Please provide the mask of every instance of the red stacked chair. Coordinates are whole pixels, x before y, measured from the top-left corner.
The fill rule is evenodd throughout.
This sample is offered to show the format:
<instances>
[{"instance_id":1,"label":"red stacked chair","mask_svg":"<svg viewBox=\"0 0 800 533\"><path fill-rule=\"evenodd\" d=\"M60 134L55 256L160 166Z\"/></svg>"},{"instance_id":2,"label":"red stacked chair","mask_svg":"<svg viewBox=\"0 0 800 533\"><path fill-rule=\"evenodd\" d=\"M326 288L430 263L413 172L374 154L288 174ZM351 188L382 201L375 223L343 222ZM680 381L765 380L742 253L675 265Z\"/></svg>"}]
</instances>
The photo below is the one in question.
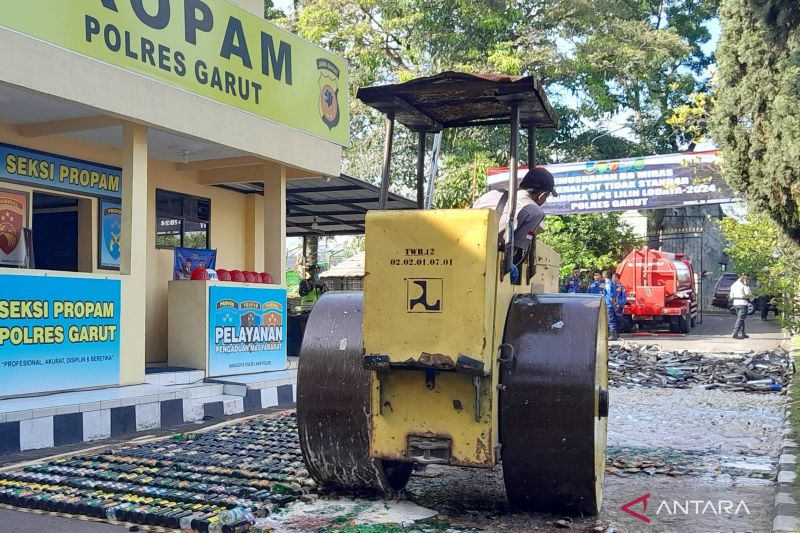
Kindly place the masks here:
<instances>
[{"instance_id":1,"label":"red stacked chair","mask_svg":"<svg viewBox=\"0 0 800 533\"><path fill-rule=\"evenodd\" d=\"M191 280L209 280L210 276L206 269L202 268L197 268L192 271Z\"/></svg>"}]
</instances>

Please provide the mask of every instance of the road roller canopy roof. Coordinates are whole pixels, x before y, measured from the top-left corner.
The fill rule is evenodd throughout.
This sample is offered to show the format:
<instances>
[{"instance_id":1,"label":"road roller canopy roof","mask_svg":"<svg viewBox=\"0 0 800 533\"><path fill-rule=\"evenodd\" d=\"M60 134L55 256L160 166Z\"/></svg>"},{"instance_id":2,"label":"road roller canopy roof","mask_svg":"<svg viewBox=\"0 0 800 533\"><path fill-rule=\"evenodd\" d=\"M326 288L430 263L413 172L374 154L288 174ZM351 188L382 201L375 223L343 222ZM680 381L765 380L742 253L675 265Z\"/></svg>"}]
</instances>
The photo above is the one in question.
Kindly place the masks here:
<instances>
[{"instance_id":1,"label":"road roller canopy roof","mask_svg":"<svg viewBox=\"0 0 800 533\"><path fill-rule=\"evenodd\" d=\"M538 81L530 76L523 77L492 74L471 74L455 72L445 72L434 76L415 79L404 83L360 88L356 96L367 105L389 116L393 115L397 121L416 132L437 132L447 128L455 128L510 124L511 120L510 104L515 101L520 104L520 123L522 127L554 128L558 126L558 118Z\"/></svg>"}]
</instances>

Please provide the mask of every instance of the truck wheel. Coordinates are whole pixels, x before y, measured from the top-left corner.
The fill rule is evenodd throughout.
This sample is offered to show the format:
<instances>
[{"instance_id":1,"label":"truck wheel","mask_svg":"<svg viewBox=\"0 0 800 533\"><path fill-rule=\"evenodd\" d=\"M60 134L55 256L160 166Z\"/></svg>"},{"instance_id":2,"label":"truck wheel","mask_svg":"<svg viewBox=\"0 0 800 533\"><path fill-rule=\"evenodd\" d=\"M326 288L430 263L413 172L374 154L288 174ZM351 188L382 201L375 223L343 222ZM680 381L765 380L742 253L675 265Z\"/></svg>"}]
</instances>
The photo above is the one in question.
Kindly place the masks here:
<instances>
[{"instance_id":1,"label":"truck wheel","mask_svg":"<svg viewBox=\"0 0 800 533\"><path fill-rule=\"evenodd\" d=\"M678 318L676 317L671 317L668 319L669 323L669 329L670 333L679 333L679 327Z\"/></svg>"},{"instance_id":2,"label":"truck wheel","mask_svg":"<svg viewBox=\"0 0 800 533\"><path fill-rule=\"evenodd\" d=\"M686 317L682 315L682 316L678 317L677 321L677 329L679 333L686 334L690 332L689 321Z\"/></svg>"},{"instance_id":3,"label":"truck wheel","mask_svg":"<svg viewBox=\"0 0 800 533\"><path fill-rule=\"evenodd\" d=\"M626 315L622 319L620 330L621 333L629 333L633 330L634 324L630 317Z\"/></svg>"},{"instance_id":4,"label":"truck wheel","mask_svg":"<svg viewBox=\"0 0 800 533\"><path fill-rule=\"evenodd\" d=\"M697 327L696 326L696 317L692 317L690 320L690 324L691 328Z\"/></svg>"}]
</instances>

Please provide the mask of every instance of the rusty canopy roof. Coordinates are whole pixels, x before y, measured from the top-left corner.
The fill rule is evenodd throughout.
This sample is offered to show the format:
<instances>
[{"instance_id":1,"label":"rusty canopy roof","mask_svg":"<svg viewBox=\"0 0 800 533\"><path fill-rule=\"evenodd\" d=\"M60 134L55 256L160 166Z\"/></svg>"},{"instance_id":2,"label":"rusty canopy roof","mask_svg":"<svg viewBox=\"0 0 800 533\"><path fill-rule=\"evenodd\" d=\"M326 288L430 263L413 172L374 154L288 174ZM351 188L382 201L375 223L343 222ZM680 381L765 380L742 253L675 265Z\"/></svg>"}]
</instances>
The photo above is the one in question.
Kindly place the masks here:
<instances>
[{"instance_id":1,"label":"rusty canopy roof","mask_svg":"<svg viewBox=\"0 0 800 533\"><path fill-rule=\"evenodd\" d=\"M558 118L550 104L539 82L532 77L523 77L492 74L470 74L455 72L445 72L431 77L421 78L398 84L360 88L356 96L367 105L387 115L393 115L397 121L413 131L424 132L436 132L449 128L510 124L510 103L516 100L520 106L520 124L525 127L553 128L558 126Z\"/></svg>"}]
</instances>

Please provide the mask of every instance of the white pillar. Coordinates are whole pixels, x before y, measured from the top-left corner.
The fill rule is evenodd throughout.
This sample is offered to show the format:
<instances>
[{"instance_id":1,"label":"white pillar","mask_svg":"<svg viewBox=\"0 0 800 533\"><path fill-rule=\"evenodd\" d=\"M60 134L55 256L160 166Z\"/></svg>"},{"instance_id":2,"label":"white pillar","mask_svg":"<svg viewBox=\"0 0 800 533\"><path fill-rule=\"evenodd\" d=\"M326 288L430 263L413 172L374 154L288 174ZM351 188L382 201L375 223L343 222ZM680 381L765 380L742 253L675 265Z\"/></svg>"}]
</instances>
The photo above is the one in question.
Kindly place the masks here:
<instances>
[{"instance_id":1,"label":"white pillar","mask_svg":"<svg viewBox=\"0 0 800 533\"><path fill-rule=\"evenodd\" d=\"M121 307L120 356L120 380L122 384L143 383L145 374L146 282L148 191L147 181L148 173L147 127L127 122L123 126L122 207L122 220L120 250Z\"/></svg>"},{"instance_id":2,"label":"white pillar","mask_svg":"<svg viewBox=\"0 0 800 533\"><path fill-rule=\"evenodd\" d=\"M264 263L265 271L271 274L275 283L285 286L286 256L286 168L282 166L279 176L265 168L264 185Z\"/></svg>"}]
</instances>

